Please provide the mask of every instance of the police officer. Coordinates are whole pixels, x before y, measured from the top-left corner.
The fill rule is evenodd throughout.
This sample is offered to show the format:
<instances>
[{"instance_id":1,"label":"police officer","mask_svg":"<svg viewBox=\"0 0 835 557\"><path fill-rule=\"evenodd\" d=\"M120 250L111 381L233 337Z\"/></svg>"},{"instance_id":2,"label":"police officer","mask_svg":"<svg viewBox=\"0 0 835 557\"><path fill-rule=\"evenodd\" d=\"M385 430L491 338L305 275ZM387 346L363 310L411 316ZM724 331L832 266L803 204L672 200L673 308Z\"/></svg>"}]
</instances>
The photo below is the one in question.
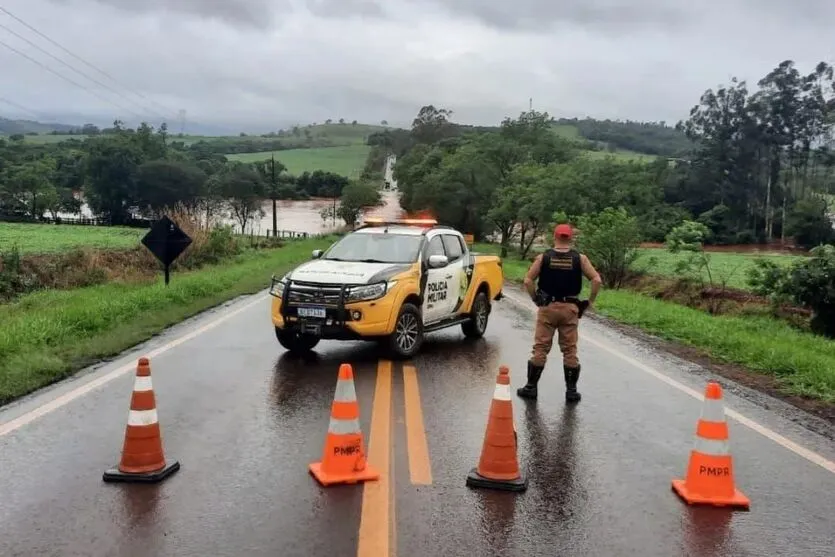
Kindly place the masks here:
<instances>
[{"instance_id":1,"label":"police officer","mask_svg":"<svg viewBox=\"0 0 835 557\"><path fill-rule=\"evenodd\" d=\"M537 385L552 346L554 333L558 333L559 346L562 353L566 391L566 402L580 402L581 396L577 389L580 371L580 365L577 355L578 323L584 312L595 301L601 286L601 278L587 257L571 247L573 231L569 224L559 224L554 231L554 247L537 257L531 266L524 280L525 287L538 307L532 355L528 363L527 384L516 392L522 398L537 399ZM583 275L591 282L591 292L588 300L581 301L577 297L581 292ZM538 277L538 283L535 288L534 282Z\"/></svg>"}]
</instances>

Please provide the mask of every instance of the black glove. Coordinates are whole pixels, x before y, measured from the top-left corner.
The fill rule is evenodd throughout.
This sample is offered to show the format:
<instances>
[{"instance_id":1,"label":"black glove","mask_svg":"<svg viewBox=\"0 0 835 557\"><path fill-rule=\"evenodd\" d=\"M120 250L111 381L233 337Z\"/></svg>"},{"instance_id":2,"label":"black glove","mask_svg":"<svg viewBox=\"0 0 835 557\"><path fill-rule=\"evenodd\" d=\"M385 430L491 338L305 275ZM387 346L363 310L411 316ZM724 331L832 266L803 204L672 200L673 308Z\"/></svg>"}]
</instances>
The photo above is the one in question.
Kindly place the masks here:
<instances>
[{"instance_id":1,"label":"black glove","mask_svg":"<svg viewBox=\"0 0 835 557\"><path fill-rule=\"evenodd\" d=\"M588 308L590 304L589 300L581 300L578 305L579 312L578 315L579 318L582 318L584 313Z\"/></svg>"}]
</instances>

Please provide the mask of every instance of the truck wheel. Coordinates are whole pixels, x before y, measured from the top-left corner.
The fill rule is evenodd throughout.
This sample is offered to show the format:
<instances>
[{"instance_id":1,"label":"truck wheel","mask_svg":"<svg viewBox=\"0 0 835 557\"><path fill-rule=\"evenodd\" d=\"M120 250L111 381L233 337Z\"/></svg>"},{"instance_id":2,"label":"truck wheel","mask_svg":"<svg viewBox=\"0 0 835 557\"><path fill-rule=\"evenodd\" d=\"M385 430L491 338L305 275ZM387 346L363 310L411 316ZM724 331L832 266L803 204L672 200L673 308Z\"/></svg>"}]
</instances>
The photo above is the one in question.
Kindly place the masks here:
<instances>
[{"instance_id":1,"label":"truck wheel","mask_svg":"<svg viewBox=\"0 0 835 557\"><path fill-rule=\"evenodd\" d=\"M319 342L320 338L310 335L283 330L276 327L275 330L278 341L285 349L292 353L301 353L308 352L314 348Z\"/></svg>"},{"instance_id":2,"label":"truck wheel","mask_svg":"<svg viewBox=\"0 0 835 557\"><path fill-rule=\"evenodd\" d=\"M420 311L414 304L406 303L401 308L395 324L395 329L388 339L388 348L395 358L400 359L405 359L414 356L419 350L422 345L424 336L423 329L423 323Z\"/></svg>"},{"instance_id":3,"label":"truck wheel","mask_svg":"<svg viewBox=\"0 0 835 557\"><path fill-rule=\"evenodd\" d=\"M482 291L477 294L473 302L471 310L471 316L469 320L462 324L462 330L466 337L475 339L480 338L484 335L486 329L491 308L486 294Z\"/></svg>"}]
</instances>

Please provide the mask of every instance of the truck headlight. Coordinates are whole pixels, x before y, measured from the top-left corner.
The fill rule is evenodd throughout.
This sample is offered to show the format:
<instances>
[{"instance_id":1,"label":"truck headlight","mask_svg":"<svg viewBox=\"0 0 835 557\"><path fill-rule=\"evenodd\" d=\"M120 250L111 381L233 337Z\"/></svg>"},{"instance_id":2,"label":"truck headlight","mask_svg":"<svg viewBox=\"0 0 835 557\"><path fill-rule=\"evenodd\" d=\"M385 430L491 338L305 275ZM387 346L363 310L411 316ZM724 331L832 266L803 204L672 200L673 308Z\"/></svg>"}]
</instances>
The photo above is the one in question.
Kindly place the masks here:
<instances>
[{"instance_id":1,"label":"truck headlight","mask_svg":"<svg viewBox=\"0 0 835 557\"><path fill-rule=\"evenodd\" d=\"M348 303L363 301L369 301L381 298L396 284L396 281L389 281L388 283L384 282L361 286L353 287L346 293L345 301Z\"/></svg>"},{"instance_id":2,"label":"truck headlight","mask_svg":"<svg viewBox=\"0 0 835 557\"><path fill-rule=\"evenodd\" d=\"M269 294L278 298L282 298L285 288L287 284L287 275L277 280L275 276L272 277L270 291L269 289Z\"/></svg>"}]
</instances>

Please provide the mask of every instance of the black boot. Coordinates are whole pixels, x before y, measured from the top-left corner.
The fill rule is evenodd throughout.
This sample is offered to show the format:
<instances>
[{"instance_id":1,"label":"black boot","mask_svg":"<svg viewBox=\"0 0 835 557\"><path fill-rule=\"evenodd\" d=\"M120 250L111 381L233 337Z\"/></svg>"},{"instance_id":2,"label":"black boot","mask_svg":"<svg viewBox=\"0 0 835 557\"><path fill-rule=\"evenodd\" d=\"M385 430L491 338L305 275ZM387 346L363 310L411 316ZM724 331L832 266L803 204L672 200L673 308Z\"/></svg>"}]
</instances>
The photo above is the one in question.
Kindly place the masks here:
<instances>
[{"instance_id":1,"label":"black boot","mask_svg":"<svg viewBox=\"0 0 835 557\"><path fill-rule=\"evenodd\" d=\"M538 394L537 389L537 385L545 366L536 366L529 361L528 363L527 378L528 376L527 383L524 387L517 389L517 395L523 398L532 399L536 399Z\"/></svg>"},{"instance_id":2,"label":"black boot","mask_svg":"<svg viewBox=\"0 0 835 557\"><path fill-rule=\"evenodd\" d=\"M581 401L581 395L577 390L577 385L580 373L580 365L573 367L564 366L564 374L566 386L566 401L570 403L575 403Z\"/></svg>"}]
</instances>

